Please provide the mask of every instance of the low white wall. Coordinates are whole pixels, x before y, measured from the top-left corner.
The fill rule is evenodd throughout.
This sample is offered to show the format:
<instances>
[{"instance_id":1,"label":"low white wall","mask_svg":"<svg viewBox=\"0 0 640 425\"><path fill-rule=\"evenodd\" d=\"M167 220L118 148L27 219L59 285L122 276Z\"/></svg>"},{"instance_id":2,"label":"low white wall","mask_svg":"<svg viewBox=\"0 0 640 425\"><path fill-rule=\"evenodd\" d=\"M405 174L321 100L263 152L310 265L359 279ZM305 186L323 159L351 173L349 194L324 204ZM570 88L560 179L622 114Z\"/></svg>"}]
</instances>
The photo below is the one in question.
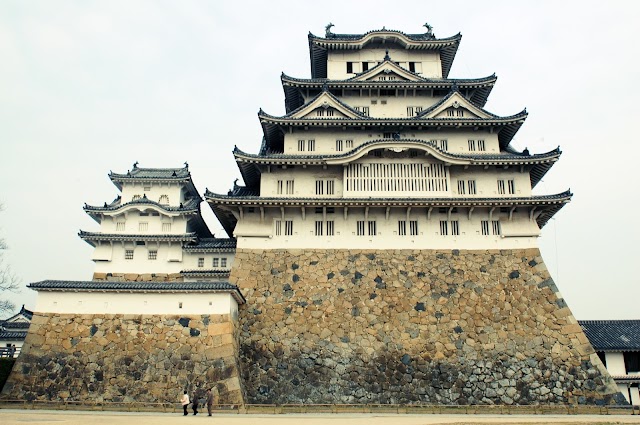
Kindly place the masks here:
<instances>
[{"instance_id":1,"label":"low white wall","mask_svg":"<svg viewBox=\"0 0 640 425\"><path fill-rule=\"evenodd\" d=\"M237 311L237 304L234 298L228 293L142 293L68 292L38 291L35 311L39 313L82 314L150 314L176 315L185 314L230 314L235 315Z\"/></svg>"},{"instance_id":2,"label":"low white wall","mask_svg":"<svg viewBox=\"0 0 640 425\"><path fill-rule=\"evenodd\" d=\"M626 375L626 370L624 361L624 357L622 352L605 352L606 366L607 369L611 375L616 376Z\"/></svg>"}]
</instances>

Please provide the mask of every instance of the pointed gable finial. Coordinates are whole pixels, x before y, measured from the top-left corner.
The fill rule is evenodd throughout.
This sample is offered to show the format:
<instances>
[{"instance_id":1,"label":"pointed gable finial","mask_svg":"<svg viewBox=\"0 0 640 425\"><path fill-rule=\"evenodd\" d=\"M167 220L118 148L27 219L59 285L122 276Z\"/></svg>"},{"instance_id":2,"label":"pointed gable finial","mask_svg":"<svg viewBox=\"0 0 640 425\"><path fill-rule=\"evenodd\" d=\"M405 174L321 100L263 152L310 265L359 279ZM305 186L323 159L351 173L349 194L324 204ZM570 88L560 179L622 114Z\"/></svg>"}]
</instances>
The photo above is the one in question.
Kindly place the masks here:
<instances>
[{"instance_id":1,"label":"pointed gable finial","mask_svg":"<svg viewBox=\"0 0 640 425\"><path fill-rule=\"evenodd\" d=\"M385 61L389 61L391 60L389 55L389 51L388 48L385 52L385 56L384 59Z\"/></svg>"},{"instance_id":2,"label":"pointed gable finial","mask_svg":"<svg viewBox=\"0 0 640 425\"><path fill-rule=\"evenodd\" d=\"M459 87L457 83L455 82L454 82L451 87L451 91L455 92L459 92Z\"/></svg>"},{"instance_id":3,"label":"pointed gable finial","mask_svg":"<svg viewBox=\"0 0 640 425\"><path fill-rule=\"evenodd\" d=\"M331 29L334 25L335 24L329 23L325 28L325 36L328 37L331 35L332 35Z\"/></svg>"},{"instance_id":4,"label":"pointed gable finial","mask_svg":"<svg viewBox=\"0 0 640 425\"><path fill-rule=\"evenodd\" d=\"M174 170L172 174L172 177L177 177L177 174L175 170Z\"/></svg>"},{"instance_id":5,"label":"pointed gable finial","mask_svg":"<svg viewBox=\"0 0 640 425\"><path fill-rule=\"evenodd\" d=\"M185 168L188 168L189 166L187 162L185 160L184 164Z\"/></svg>"},{"instance_id":6,"label":"pointed gable finial","mask_svg":"<svg viewBox=\"0 0 640 425\"><path fill-rule=\"evenodd\" d=\"M132 169L133 167L133 169L137 168L138 162L137 160L133 165Z\"/></svg>"},{"instance_id":7,"label":"pointed gable finial","mask_svg":"<svg viewBox=\"0 0 640 425\"><path fill-rule=\"evenodd\" d=\"M328 84L326 79L323 83L322 87L322 91L324 92L328 92L329 90Z\"/></svg>"},{"instance_id":8,"label":"pointed gable finial","mask_svg":"<svg viewBox=\"0 0 640 425\"><path fill-rule=\"evenodd\" d=\"M426 23L423 26L427 29L427 33L425 34L432 35L433 35L433 28L430 24Z\"/></svg>"}]
</instances>

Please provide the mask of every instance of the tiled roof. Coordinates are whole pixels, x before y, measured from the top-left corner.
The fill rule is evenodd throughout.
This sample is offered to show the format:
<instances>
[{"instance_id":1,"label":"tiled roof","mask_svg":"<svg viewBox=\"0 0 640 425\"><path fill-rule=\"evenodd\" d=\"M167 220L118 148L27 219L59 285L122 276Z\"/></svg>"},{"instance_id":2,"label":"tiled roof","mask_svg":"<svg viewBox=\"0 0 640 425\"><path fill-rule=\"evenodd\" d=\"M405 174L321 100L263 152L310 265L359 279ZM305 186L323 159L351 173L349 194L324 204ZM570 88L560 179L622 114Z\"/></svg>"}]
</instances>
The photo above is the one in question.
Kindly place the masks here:
<instances>
[{"instance_id":1,"label":"tiled roof","mask_svg":"<svg viewBox=\"0 0 640 425\"><path fill-rule=\"evenodd\" d=\"M12 329L12 330L21 329L28 329L30 325L30 322L8 322L4 321L6 322L0 322L0 328L7 330Z\"/></svg>"},{"instance_id":2,"label":"tiled roof","mask_svg":"<svg viewBox=\"0 0 640 425\"><path fill-rule=\"evenodd\" d=\"M113 179L167 179L183 179L190 178L190 174L187 166L180 168L143 168L137 167L137 162L132 169L125 174L120 174L111 172L109 176Z\"/></svg>"},{"instance_id":3,"label":"tiled roof","mask_svg":"<svg viewBox=\"0 0 640 425\"><path fill-rule=\"evenodd\" d=\"M230 274L230 270L224 270L202 269L192 269L188 270L183 270L180 272L183 276L188 277L228 277Z\"/></svg>"},{"instance_id":4,"label":"tiled roof","mask_svg":"<svg viewBox=\"0 0 640 425\"><path fill-rule=\"evenodd\" d=\"M94 247L93 241L168 241L191 242L197 242L198 238L197 234L194 232L182 234L114 234L95 232L88 232L80 230L78 234L79 237Z\"/></svg>"},{"instance_id":5,"label":"tiled roof","mask_svg":"<svg viewBox=\"0 0 640 425\"><path fill-rule=\"evenodd\" d=\"M593 347L597 351L640 351L640 320L585 320L579 322L586 335Z\"/></svg>"},{"instance_id":6,"label":"tiled roof","mask_svg":"<svg viewBox=\"0 0 640 425\"><path fill-rule=\"evenodd\" d=\"M96 211L97 212L116 211L126 206L137 205L152 205L169 212L178 212L197 211L199 204L202 200L200 197L190 199L178 206L170 206L151 200L145 196L141 197L141 198L124 203L117 202L113 202L110 204L102 206L93 206L85 204L84 210L88 212Z\"/></svg>"},{"instance_id":7,"label":"tiled roof","mask_svg":"<svg viewBox=\"0 0 640 425\"><path fill-rule=\"evenodd\" d=\"M238 287L227 282L210 282L206 281L190 282L128 282L106 281L73 281L45 280L45 281L30 283L27 287L34 290L53 291L85 291L108 292L165 292L169 293L184 292L220 292L231 293L240 304L246 301L242 295Z\"/></svg>"},{"instance_id":8,"label":"tiled roof","mask_svg":"<svg viewBox=\"0 0 640 425\"><path fill-rule=\"evenodd\" d=\"M27 333L26 331L22 332L6 331L0 331L0 340L23 340L27 337Z\"/></svg>"},{"instance_id":9,"label":"tiled roof","mask_svg":"<svg viewBox=\"0 0 640 425\"><path fill-rule=\"evenodd\" d=\"M187 245L183 248L185 251L194 252L219 251L231 251L235 250L236 246L236 239L232 238L200 238L197 244Z\"/></svg>"}]
</instances>

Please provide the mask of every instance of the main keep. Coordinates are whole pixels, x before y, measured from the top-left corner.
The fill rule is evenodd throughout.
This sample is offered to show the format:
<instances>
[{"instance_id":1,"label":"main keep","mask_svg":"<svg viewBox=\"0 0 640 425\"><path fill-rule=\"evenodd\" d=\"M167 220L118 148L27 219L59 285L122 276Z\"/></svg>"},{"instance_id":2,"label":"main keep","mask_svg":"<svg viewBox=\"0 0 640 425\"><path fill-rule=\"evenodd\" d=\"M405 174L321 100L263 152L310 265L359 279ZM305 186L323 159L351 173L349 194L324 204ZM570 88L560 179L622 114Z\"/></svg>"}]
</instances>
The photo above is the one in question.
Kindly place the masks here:
<instances>
[{"instance_id":1,"label":"main keep","mask_svg":"<svg viewBox=\"0 0 640 425\"><path fill-rule=\"evenodd\" d=\"M332 33L330 24L324 38L309 34L311 79L282 75L286 113L277 117L261 110L258 115L264 134L259 153L248 153L236 147L233 152L244 182L223 195L207 191L204 197L230 238L213 238L200 215L200 199L186 167L173 169L134 168L125 174L110 174L123 196L102 207L84 207L101 225L102 232L81 232L80 236L96 248L94 280L83 282L43 281L30 286L40 292L32 328L4 394L25 398L120 401L175 401L185 388L217 385L222 402L233 403L588 404L616 403L623 399L552 280L536 246L541 229L571 198L571 192L536 195L532 191L561 155L559 148L542 154L516 150L509 144L527 116L526 110L503 118L483 109L497 77L453 79L448 76L462 36L437 39L428 25L426 34L410 34L384 29L356 35Z\"/></svg>"}]
</instances>

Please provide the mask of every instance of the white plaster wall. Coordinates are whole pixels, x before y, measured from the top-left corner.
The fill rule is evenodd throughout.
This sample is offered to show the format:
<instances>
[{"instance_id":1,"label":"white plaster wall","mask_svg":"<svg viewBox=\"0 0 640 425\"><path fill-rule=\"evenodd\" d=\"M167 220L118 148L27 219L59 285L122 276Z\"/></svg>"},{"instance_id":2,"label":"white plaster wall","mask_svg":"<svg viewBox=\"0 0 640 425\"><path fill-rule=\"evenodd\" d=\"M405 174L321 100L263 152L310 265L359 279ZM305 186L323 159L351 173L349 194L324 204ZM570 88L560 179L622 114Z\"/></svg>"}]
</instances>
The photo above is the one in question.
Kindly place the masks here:
<instances>
[{"instance_id":1,"label":"white plaster wall","mask_svg":"<svg viewBox=\"0 0 640 425\"><path fill-rule=\"evenodd\" d=\"M188 270L206 269L221 270L230 270L234 259L234 253L207 253L185 252L183 258L183 269ZM198 264L200 258L204 259L204 264L201 268ZM214 266L213 263L214 258L218 258L218 266ZM226 267L221 267L222 259L226 259Z\"/></svg>"},{"instance_id":2,"label":"white plaster wall","mask_svg":"<svg viewBox=\"0 0 640 425\"><path fill-rule=\"evenodd\" d=\"M228 293L144 293L72 292L38 291L35 312L42 313L77 314L160 314L164 315L197 314L237 314L237 304L234 298Z\"/></svg>"},{"instance_id":3,"label":"white plaster wall","mask_svg":"<svg viewBox=\"0 0 640 425\"><path fill-rule=\"evenodd\" d=\"M361 62L369 62L369 70L383 61L387 50L392 61L399 62L402 67L408 69L407 61L420 62L422 70L415 72L427 78L442 78L442 73L439 52L435 52L416 50L407 50L391 43L379 47L367 48L359 50L329 51L327 66L327 77L330 79L347 79L362 71ZM354 73L347 74L346 62L354 62Z\"/></svg>"},{"instance_id":4,"label":"white plaster wall","mask_svg":"<svg viewBox=\"0 0 640 425\"><path fill-rule=\"evenodd\" d=\"M102 273L107 273L111 272L120 273L178 273L184 268L182 247L180 243L175 243L171 245L164 243L148 242L147 245L138 245L134 242L118 243L111 244L111 255L108 261L95 259L95 254L99 253L97 249L94 253L94 260L96 264L95 272ZM157 260L149 260L148 256L149 250L157 250ZM134 250L134 255L132 260L125 259L125 251L130 249ZM109 245L105 245L101 252L104 250L109 251ZM173 259L177 261L169 261Z\"/></svg>"},{"instance_id":5,"label":"white plaster wall","mask_svg":"<svg viewBox=\"0 0 640 425\"><path fill-rule=\"evenodd\" d=\"M374 196L370 191L345 191L343 184L344 169L343 165L327 166L313 165L304 167L300 165L284 169L273 166L264 170L261 176L261 197L280 197L284 198L301 197L335 198L368 197ZM458 180L475 180L477 194L465 196L478 197L517 197L532 196L530 176L527 169L513 168L473 166L466 169L462 166L451 166L446 169L449 175L448 184L449 189L443 196L458 196ZM352 162L364 164L382 164L390 162L401 164L423 163L428 164L441 162L430 157L421 156L413 158L396 158L390 159L373 157L368 155ZM405 197L442 197L444 192L412 191L410 192L379 192L375 196L394 198ZM316 195L316 180L334 180L334 195ZM294 190L292 194L286 193L286 183L289 179L294 181ZM505 180L505 194L498 194L498 180ZM515 194L509 194L507 180L514 180ZM278 181L283 181L283 192L278 194ZM465 187L468 193L468 183Z\"/></svg>"},{"instance_id":6,"label":"white plaster wall","mask_svg":"<svg viewBox=\"0 0 640 425\"><path fill-rule=\"evenodd\" d=\"M326 130L310 129L306 131L299 131L285 134L284 147L284 153L296 155L303 154L317 155L322 154L339 154L347 152L352 149L345 146L343 151L336 151L336 140L343 140L343 146L345 140L353 140L353 149L369 141L383 139L385 135L383 131L373 131L369 130L361 131L335 130L328 129ZM487 131L461 131L452 130L428 131L413 130L399 132L401 138L425 140L447 140L448 147L447 151L454 153L495 154L500 153L498 135ZM302 152L298 151L298 140L311 140L315 140L315 151L310 153L306 150ZM478 151L470 152L468 142L470 140L485 140L486 151L482 152ZM406 116L406 106L404 106L404 113Z\"/></svg>"},{"instance_id":7,"label":"white plaster wall","mask_svg":"<svg viewBox=\"0 0 640 425\"><path fill-rule=\"evenodd\" d=\"M629 398L629 389L627 384L617 383L618 391L624 396L627 401L627 402L631 402Z\"/></svg>"},{"instance_id":8,"label":"white plaster wall","mask_svg":"<svg viewBox=\"0 0 640 425\"><path fill-rule=\"evenodd\" d=\"M633 405L640 405L640 394L638 386L629 388L629 392L631 393L631 399L630 403Z\"/></svg>"},{"instance_id":9,"label":"white plaster wall","mask_svg":"<svg viewBox=\"0 0 640 425\"><path fill-rule=\"evenodd\" d=\"M610 374L615 376L626 375L626 368L624 362L624 357L622 352L605 352L606 367Z\"/></svg>"},{"instance_id":10,"label":"white plaster wall","mask_svg":"<svg viewBox=\"0 0 640 425\"><path fill-rule=\"evenodd\" d=\"M182 215L168 216L161 209L151 206L142 206L129 209L121 213L105 216L101 222L100 232L104 233L135 234L183 234L187 232L187 219ZM118 230L117 223L124 223L124 230ZM163 226L164 223L170 224L170 230L166 230ZM147 223L146 228L140 226L140 223ZM139 213L150 214L142 217Z\"/></svg>"},{"instance_id":11,"label":"white plaster wall","mask_svg":"<svg viewBox=\"0 0 640 425\"><path fill-rule=\"evenodd\" d=\"M169 198L169 205L174 206L178 206L184 199L182 188L182 184L172 183L165 183L150 182L146 183L133 183L123 184L122 193L122 203L130 202L136 194L142 197L146 193L147 198L158 203L161 195L167 195ZM145 190L146 186L150 189Z\"/></svg>"},{"instance_id":12,"label":"white plaster wall","mask_svg":"<svg viewBox=\"0 0 640 425\"><path fill-rule=\"evenodd\" d=\"M491 219L500 221L503 235L481 235L481 220L489 220L489 209L476 208L469 219L468 210L462 208L448 218L446 211L442 213L437 209L433 209L429 220L427 208L412 208L407 219L407 208L392 208L387 221L385 208L370 208L366 219L364 208L348 208L346 220L343 208L335 208L335 213L326 215L324 220L322 213L316 213L314 208L306 208L303 220L301 208L285 208L284 220L293 220L293 236L275 235L275 220L282 220L280 209L269 209L265 211L265 218L262 222L259 213L245 214L244 219L239 221L235 230L239 248L266 249L284 248L297 249L301 248L362 249L517 249L537 247L537 236L541 233L535 221L530 221L527 211L515 211L510 221L507 213L495 210ZM356 234L358 220L376 220L376 236L360 236ZM316 221L333 220L335 229L335 236L315 236ZM398 235L398 220L418 220L418 235L411 236L409 223L407 223L407 236ZM450 235L444 236L440 234L440 220L458 220L460 235L456 236L451 235L451 224L448 224ZM365 222L365 233L369 232Z\"/></svg>"}]
</instances>

